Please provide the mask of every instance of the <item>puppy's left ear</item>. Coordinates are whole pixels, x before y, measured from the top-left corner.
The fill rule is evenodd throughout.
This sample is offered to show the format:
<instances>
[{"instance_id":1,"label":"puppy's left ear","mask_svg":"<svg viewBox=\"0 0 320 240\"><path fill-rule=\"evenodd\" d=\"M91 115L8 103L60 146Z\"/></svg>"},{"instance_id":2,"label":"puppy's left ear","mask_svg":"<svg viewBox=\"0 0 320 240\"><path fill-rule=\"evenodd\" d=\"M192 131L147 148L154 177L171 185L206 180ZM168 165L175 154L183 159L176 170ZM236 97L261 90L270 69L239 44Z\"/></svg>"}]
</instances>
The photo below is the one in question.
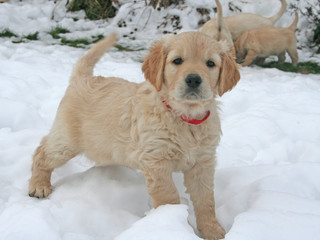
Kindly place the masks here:
<instances>
[{"instance_id":1,"label":"puppy's left ear","mask_svg":"<svg viewBox=\"0 0 320 240\"><path fill-rule=\"evenodd\" d=\"M219 79L218 84L218 92L219 96L221 96L226 92L230 90L236 85L240 78L240 74L238 68L238 64L236 63L234 58L231 53L226 53L222 55L222 62L221 66Z\"/></svg>"},{"instance_id":2,"label":"puppy's left ear","mask_svg":"<svg viewBox=\"0 0 320 240\"><path fill-rule=\"evenodd\" d=\"M164 70L166 58L166 53L163 44L163 40L155 43L150 49L151 51L146 57L142 67L142 71L144 72L145 77L147 81L151 82L157 90L158 91L160 91L162 86L162 82L164 81Z\"/></svg>"}]
</instances>

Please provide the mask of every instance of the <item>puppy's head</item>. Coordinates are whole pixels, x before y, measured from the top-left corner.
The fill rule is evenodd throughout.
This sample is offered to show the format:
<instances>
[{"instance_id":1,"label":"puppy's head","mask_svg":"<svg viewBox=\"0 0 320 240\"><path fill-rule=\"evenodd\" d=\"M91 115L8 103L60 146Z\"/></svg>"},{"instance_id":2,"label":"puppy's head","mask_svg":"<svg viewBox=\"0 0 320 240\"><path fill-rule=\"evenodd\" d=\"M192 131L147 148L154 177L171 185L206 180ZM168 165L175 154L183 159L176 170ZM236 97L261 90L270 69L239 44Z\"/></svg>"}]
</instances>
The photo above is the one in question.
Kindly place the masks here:
<instances>
[{"instance_id":1,"label":"puppy's head","mask_svg":"<svg viewBox=\"0 0 320 240\"><path fill-rule=\"evenodd\" d=\"M142 68L146 79L151 82L160 94L168 100L177 102L181 104L194 105L202 104L213 100L218 93L221 97L227 91L231 90L236 84L240 78L240 76L237 65L228 51L225 43L219 42L202 33L196 32L187 32L156 42L151 48L151 52L146 58Z\"/></svg>"}]
</instances>

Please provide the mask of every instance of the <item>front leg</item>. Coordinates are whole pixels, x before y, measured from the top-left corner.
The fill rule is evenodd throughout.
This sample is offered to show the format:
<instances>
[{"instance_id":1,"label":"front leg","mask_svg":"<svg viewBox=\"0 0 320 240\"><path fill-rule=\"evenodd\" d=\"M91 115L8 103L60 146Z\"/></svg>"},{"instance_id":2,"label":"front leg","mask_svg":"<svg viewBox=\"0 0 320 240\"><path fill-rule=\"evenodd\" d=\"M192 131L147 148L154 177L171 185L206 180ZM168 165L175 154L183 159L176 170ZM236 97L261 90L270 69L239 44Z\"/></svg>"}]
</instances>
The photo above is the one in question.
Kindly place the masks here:
<instances>
[{"instance_id":1,"label":"front leg","mask_svg":"<svg viewBox=\"0 0 320 240\"><path fill-rule=\"evenodd\" d=\"M244 62L240 65L245 66L246 66L250 65L257 56L257 53L253 50L249 49L251 50L249 50Z\"/></svg>"},{"instance_id":2,"label":"front leg","mask_svg":"<svg viewBox=\"0 0 320 240\"><path fill-rule=\"evenodd\" d=\"M198 163L191 169L185 172L184 173L184 183L186 187L194 206L195 212L196 217L197 227L200 232L202 237L206 239L215 240L224 238L225 234L225 231L216 218L215 210L214 193L213 191L214 187L213 181L214 179L214 162L210 160L211 161L202 162Z\"/></svg>"},{"instance_id":3,"label":"front leg","mask_svg":"<svg viewBox=\"0 0 320 240\"><path fill-rule=\"evenodd\" d=\"M175 186L172 177L171 164L164 160L163 161L159 161L151 166L142 170L146 180L147 189L152 199L152 204L154 208L156 208L161 205L170 204L179 204L180 200L178 192Z\"/></svg>"}]
</instances>

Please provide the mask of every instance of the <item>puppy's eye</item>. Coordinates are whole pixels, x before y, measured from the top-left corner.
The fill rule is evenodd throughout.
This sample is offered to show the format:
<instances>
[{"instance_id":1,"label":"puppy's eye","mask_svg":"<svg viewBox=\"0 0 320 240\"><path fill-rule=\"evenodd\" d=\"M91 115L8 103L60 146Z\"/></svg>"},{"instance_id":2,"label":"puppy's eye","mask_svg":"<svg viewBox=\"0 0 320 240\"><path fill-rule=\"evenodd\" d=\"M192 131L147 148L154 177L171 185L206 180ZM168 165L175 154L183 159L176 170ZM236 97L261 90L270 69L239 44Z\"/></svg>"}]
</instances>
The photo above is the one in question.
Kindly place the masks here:
<instances>
[{"instance_id":1,"label":"puppy's eye","mask_svg":"<svg viewBox=\"0 0 320 240\"><path fill-rule=\"evenodd\" d=\"M182 58L177 58L173 60L173 63L176 65L181 65L183 62Z\"/></svg>"},{"instance_id":2,"label":"puppy's eye","mask_svg":"<svg viewBox=\"0 0 320 240\"><path fill-rule=\"evenodd\" d=\"M211 68L215 66L215 63L213 61L209 60L206 62L206 65Z\"/></svg>"}]
</instances>

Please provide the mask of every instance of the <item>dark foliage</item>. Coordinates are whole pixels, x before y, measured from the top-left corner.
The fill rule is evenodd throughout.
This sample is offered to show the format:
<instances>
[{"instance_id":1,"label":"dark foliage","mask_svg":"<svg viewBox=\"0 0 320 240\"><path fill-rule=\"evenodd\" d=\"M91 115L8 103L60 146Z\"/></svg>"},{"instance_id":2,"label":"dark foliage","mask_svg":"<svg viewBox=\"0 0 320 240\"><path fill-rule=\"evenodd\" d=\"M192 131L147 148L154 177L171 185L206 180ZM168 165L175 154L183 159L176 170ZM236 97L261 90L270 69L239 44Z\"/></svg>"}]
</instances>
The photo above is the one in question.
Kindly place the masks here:
<instances>
[{"instance_id":1,"label":"dark foliage","mask_svg":"<svg viewBox=\"0 0 320 240\"><path fill-rule=\"evenodd\" d=\"M76 11L83 10L85 11L87 17L92 20L104 19L109 18L113 18L116 14L117 9L112 5L113 1L111 0L73 0L69 6L68 10L72 11Z\"/></svg>"},{"instance_id":2,"label":"dark foliage","mask_svg":"<svg viewBox=\"0 0 320 240\"><path fill-rule=\"evenodd\" d=\"M276 68L283 71L288 72L292 72L306 74L320 74L320 67L317 63L313 62L299 62L297 66L295 67L290 63L279 64L278 62L272 62L260 65L259 66L266 68Z\"/></svg>"}]
</instances>

